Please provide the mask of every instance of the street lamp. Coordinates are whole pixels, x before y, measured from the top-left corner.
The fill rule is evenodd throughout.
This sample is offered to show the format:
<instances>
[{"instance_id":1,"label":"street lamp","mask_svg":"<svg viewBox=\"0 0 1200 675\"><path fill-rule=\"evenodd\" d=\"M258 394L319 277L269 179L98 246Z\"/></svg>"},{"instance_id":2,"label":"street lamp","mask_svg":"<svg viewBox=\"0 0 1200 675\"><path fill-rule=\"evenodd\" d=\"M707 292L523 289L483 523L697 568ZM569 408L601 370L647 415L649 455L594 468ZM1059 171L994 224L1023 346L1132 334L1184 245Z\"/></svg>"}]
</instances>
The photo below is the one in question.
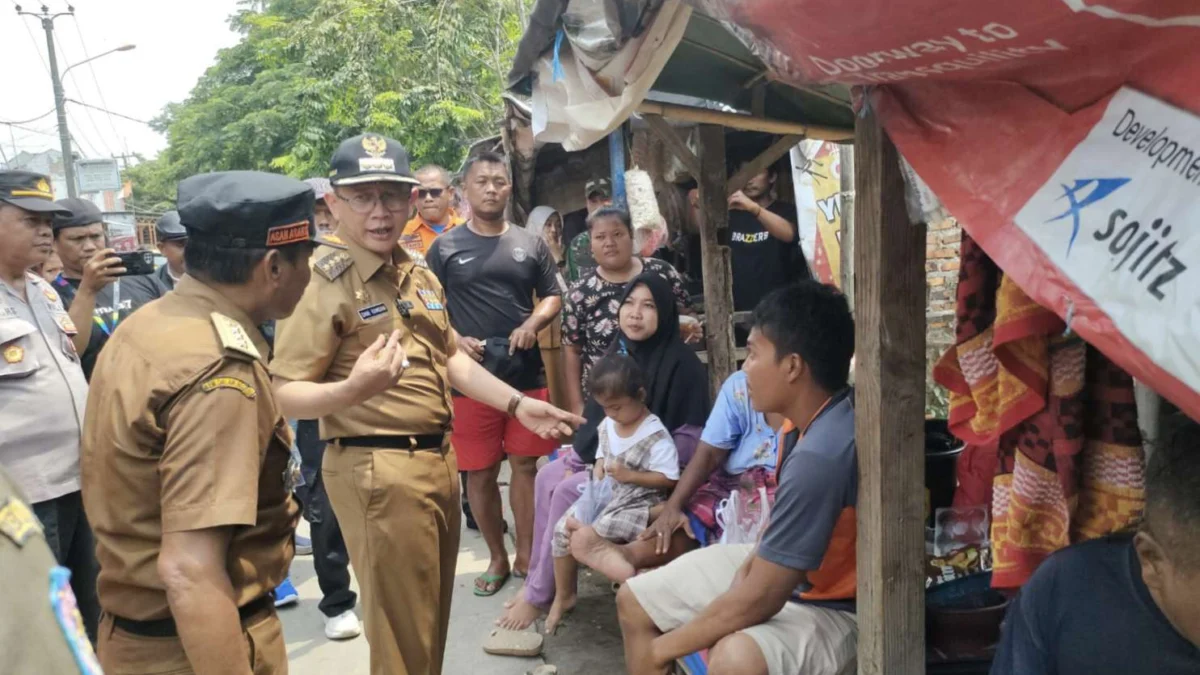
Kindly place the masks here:
<instances>
[{"instance_id":1,"label":"street lamp","mask_svg":"<svg viewBox=\"0 0 1200 675\"><path fill-rule=\"evenodd\" d=\"M134 44L125 44L97 55L71 65L64 69L60 75L60 79L65 78L66 74L72 69L79 66L116 52L122 52L134 50L137 46Z\"/></svg>"},{"instance_id":2,"label":"street lamp","mask_svg":"<svg viewBox=\"0 0 1200 675\"><path fill-rule=\"evenodd\" d=\"M23 11L20 5L16 5L16 10L19 16L32 16L39 19L46 33L49 67L53 85L64 171L69 197L78 197L78 189L75 177L75 170L65 108L65 95L62 83L62 76L72 68L119 51L129 51L136 47L132 44L126 44L70 66L60 74L58 68L53 34L54 20L62 16L74 16L74 7L68 4L68 11L52 14L46 5L41 6L41 14Z\"/></svg>"}]
</instances>

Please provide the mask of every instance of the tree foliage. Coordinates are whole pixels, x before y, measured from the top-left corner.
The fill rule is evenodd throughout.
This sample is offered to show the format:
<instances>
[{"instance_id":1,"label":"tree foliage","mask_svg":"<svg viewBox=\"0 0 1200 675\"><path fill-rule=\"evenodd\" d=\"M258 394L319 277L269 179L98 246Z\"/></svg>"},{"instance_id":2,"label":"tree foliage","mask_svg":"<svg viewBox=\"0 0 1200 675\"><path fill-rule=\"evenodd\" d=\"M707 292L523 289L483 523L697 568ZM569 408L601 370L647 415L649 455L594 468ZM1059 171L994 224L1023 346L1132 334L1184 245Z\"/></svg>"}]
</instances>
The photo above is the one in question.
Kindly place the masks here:
<instances>
[{"instance_id":1,"label":"tree foliage","mask_svg":"<svg viewBox=\"0 0 1200 675\"><path fill-rule=\"evenodd\" d=\"M166 208L174 199L175 184L185 177L206 171L245 169L281 172L300 178L325 174L331 154L340 140L369 130L401 140L417 163L433 162L456 167L473 141L497 133L503 108L500 98L521 28L517 0L244 0L230 23L243 37L237 45L223 50L183 103L170 104L153 123L168 138L168 147L155 159L128 169L134 200L141 208Z\"/></svg>"}]
</instances>

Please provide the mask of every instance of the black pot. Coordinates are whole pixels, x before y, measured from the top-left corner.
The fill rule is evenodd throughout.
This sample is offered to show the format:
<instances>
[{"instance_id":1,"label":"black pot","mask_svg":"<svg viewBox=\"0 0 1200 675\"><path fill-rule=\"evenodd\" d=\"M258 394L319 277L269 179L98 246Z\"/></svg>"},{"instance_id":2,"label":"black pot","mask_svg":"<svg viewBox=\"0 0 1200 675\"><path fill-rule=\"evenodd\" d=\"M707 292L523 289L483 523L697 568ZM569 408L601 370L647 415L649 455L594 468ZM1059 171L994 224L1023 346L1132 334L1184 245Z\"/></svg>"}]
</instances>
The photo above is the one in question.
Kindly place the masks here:
<instances>
[{"instance_id":1,"label":"black pot","mask_svg":"<svg viewBox=\"0 0 1200 675\"><path fill-rule=\"evenodd\" d=\"M948 507L952 505L957 482L956 461L966 445L950 432L946 419L927 419L925 423L925 483L929 498L929 510L926 521L932 526L933 522L932 518L937 509Z\"/></svg>"}]
</instances>

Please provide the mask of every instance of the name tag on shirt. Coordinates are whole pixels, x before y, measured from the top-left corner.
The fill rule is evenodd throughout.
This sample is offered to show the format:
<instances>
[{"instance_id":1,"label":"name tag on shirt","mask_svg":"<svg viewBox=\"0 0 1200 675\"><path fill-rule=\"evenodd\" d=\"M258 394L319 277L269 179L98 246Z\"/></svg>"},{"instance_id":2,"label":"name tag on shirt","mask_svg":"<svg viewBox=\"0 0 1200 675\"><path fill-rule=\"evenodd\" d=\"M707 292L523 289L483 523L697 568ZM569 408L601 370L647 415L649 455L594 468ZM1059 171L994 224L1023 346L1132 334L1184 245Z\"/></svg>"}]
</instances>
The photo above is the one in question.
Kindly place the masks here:
<instances>
[{"instance_id":1,"label":"name tag on shirt","mask_svg":"<svg viewBox=\"0 0 1200 675\"><path fill-rule=\"evenodd\" d=\"M5 305L0 307L0 319L6 319L17 318L18 314L14 308Z\"/></svg>"},{"instance_id":2,"label":"name tag on shirt","mask_svg":"<svg viewBox=\"0 0 1200 675\"><path fill-rule=\"evenodd\" d=\"M376 317L383 315L387 313L387 307L381 303L359 309L358 312L360 316L364 321L368 321Z\"/></svg>"}]
</instances>

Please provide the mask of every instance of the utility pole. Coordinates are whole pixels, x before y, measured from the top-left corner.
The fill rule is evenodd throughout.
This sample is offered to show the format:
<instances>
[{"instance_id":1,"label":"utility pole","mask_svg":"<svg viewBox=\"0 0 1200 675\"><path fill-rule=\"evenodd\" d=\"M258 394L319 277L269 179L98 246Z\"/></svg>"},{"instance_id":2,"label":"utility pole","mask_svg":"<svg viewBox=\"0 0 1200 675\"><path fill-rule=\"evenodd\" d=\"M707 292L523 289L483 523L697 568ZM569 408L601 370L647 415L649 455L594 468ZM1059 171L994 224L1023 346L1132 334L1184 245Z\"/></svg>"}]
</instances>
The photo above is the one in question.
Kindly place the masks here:
<instances>
[{"instance_id":1,"label":"utility pole","mask_svg":"<svg viewBox=\"0 0 1200 675\"><path fill-rule=\"evenodd\" d=\"M41 6L41 13L25 12L17 5L17 14L23 16L32 16L39 19L46 34L50 73L52 79L64 171L69 197L77 197L78 190L75 176L74 157L72 151L65 107L65 96L58 68L53 32L53 21L62 16L73 16L74 6L68 6L68 11L51 14L47 5Z\"/></svg>"}]
</instances>

